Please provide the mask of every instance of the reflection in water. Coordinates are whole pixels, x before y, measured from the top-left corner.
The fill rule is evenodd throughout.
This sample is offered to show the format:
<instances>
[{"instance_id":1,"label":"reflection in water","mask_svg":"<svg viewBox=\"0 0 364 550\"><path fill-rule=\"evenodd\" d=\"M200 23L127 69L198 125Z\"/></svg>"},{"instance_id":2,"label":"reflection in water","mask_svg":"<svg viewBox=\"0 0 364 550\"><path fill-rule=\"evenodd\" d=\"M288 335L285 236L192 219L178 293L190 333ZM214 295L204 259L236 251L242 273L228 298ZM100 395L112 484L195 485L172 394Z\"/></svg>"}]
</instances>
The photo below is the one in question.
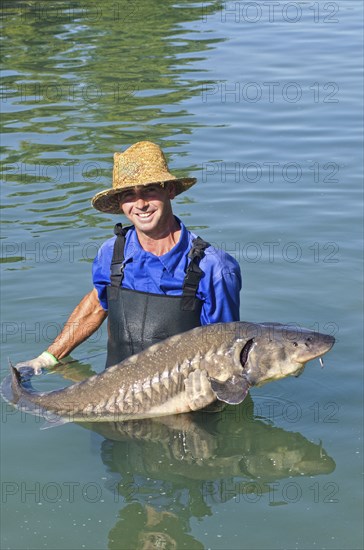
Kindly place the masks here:
<instances>
[{"instance_id":1,"label":"reflection in water","mask_svg":"<svg viewBox=\"0 0 364 550\"><path fill-rule=\"evenodd\" d=\"M204 5L185 1L177 3L171 0L138 0L134 2L105 1L99 6L60 0L56 2L9 2L4 4L2 113L3 131L9 137L2 146L6 184L4 206L12 217L14 206L22 209L22 218L18 222L32 230L45 228L53 230L98 225L105 225L105 216L96 216L89 206L89 201L96 191L109 186L113 152L145 138L162 145L168 156L169 148L185 150L187 141L198 124L186 106L189 100L200 93L202 83L200 70L197 77L192 64L223 39L193 30L193 24L221 8L221 1L212 1ZM184 158L184 174L196 167L188 166ZM178 162L174 172L179 175Z\"/></svg>"},{"instance_id":2,"label":"reflection in water","mask_svg":"<svg viewBox=\"0 0 364 550\"><path fill-rule=\"evenodd\" d=\"M203 544L195 539L188 533L189 529L188 523L183 516L167 512L158 512L152 507L148 505L143 506L139 503L133 502L120 511L119 516L119 520L109 534L108 548L111 550L120 550L120 548L140 550L146 550L159 549L172 550L182 548L186 548L189 550L200 550L205 548Z\"/></svg>"},{"instance_id":3,"label":"reflection in water","mask_svg":"<svg viewBox=\"0 0 364 550\"><path fill-rule=\"evenodd\" d=\"M270 505L287 504L274 497L274 483L283 479L332 473L335 468L335 461L319 445L312 443L299 433L285 431L254 417L252 400L249 396L241 405L226 407L223 411L212 413L205 412L121 423L90 423L83 426L97 432L105 438L101 444L101 457L107 468L109 475L107 486L114 493L115 497L124 499L126 506L119 512L119 519L109 536L109 549L120 548L120 540L125 548L204 548L201 543L193 539L189 533L191 519L212 515L212 507L243 495L252 502L267 492Z\"/></svg>"}]
</instances>

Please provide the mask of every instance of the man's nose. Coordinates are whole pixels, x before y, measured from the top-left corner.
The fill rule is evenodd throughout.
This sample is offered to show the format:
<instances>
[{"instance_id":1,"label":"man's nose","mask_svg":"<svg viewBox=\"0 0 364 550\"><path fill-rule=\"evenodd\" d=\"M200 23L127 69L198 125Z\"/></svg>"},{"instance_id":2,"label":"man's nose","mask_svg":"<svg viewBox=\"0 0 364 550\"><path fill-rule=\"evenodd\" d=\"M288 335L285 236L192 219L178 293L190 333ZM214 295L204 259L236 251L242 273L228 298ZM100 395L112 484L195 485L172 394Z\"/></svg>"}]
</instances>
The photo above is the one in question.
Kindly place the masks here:
<instances>
[{"instance_id":1,"label":"man's nose","mask_svg":"<svg viewBox=\"0 0 364 550\"><path fill-rule=\"evenodd\" d=\"M145 196L140 195L139 196L138 195L134 204L135 207L139 209L144 209L147 205L148 207L148 201L143 197Z\"/></svg>"}]
</instances>

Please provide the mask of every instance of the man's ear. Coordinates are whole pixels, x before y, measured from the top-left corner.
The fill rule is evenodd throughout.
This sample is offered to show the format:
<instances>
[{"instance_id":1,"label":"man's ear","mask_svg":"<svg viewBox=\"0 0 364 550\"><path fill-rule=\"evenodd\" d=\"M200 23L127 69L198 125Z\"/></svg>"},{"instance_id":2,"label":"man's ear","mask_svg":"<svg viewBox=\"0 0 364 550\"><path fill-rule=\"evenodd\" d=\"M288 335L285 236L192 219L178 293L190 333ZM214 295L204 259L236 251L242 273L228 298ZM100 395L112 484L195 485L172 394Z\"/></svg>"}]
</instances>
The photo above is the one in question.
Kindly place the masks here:
<instances>
[{"instance_id":1,"label":"man's ear","mask_svg":"<svg viewBox=\"0 0 364 550\"><path fill-rule=\"evenodd\" d=\"M175 198L176 194L175 184L172 182L167 182L166 184L166 188L168 193L169 200L170 198L171 200Z\"/></svg>"}]
</instances>

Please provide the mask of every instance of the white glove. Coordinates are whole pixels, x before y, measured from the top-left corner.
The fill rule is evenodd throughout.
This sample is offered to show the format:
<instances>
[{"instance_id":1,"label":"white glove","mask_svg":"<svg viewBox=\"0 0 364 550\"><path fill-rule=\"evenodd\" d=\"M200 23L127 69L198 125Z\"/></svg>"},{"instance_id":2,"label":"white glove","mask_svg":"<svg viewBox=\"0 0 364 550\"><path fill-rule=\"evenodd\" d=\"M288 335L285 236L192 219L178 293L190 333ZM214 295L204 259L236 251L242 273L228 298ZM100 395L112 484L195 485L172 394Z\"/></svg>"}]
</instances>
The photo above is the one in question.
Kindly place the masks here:
<instances>
[{"instance_id":1,"label":"white glove","mask_svg":"<svg viewBox=\"0 0 364 550\"><path fill-rule=\"evenodd\" d=\"M43 368L50 367L56 365L59 361L49 352L46 351L37 357L28 361L18 363L14 366L18 370L20 369L18 368L29 367L33 368L36 375L41 374Z\"/></svg>"}]
</instances>

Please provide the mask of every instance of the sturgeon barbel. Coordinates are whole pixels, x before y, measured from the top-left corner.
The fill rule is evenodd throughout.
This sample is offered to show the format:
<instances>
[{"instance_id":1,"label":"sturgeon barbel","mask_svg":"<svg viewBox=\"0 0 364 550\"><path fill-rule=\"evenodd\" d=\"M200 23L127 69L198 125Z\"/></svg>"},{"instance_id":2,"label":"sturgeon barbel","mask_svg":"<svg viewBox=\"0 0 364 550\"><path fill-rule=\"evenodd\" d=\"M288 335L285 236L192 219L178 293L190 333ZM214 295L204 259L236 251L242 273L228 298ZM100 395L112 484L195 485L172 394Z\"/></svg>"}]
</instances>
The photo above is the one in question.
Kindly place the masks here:
<instances>
[{"instance_id":1,"label":"sturgeon barbel","mask_svg":"<svg viewBox=\"0 0 364 550\"><path fill-rule=\"evenodd\" d=\"M335 341L332 336L301 328L272 323L232 322L201 326L158 343L112 367L83 381L62 389L48 392L38 392L24 387L20 373L12 367L11 377L6 377L1 386L1 393L6 400L23 411L49 418L50 413L64 421L121 421L156 417L189 412L205 408L217 400L232 404L241 403L251 387L260 385L292 375L299 376L308 361L320 357L331 349Z\"/></svg>"}]
</instances>

